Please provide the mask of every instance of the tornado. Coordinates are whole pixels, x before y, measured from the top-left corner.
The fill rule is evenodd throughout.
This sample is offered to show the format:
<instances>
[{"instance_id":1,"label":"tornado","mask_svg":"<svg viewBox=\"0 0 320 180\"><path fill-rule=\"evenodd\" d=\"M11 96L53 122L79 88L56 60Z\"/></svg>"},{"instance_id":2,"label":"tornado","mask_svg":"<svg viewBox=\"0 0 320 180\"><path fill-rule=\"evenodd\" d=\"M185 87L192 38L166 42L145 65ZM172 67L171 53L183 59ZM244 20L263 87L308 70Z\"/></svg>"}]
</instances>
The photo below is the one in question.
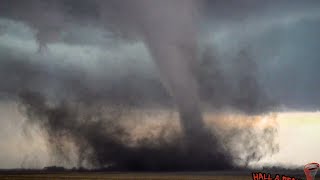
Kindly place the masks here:
<instances>
[{"instance_id":1,"label":"tornado","mask_svg":"<svg viewBox=\"0 0 320 180\"><path fill-rule=\"evenodd\" d=\"M203 133L204 129L203 121L201 111L199 104L199 98L197 89L198 85L195 77L195 73L197 69L197 29L196 25L199 15L198 9L200 1L188 0L181 1L179 0L164 0L160 1L152 0L141 0L137 1L139 9L138 20L144 40L157 66L163 83L174 99L180 115L181 123L186 139L200 138L199 136Z\"/></svg>"}]
</instances>

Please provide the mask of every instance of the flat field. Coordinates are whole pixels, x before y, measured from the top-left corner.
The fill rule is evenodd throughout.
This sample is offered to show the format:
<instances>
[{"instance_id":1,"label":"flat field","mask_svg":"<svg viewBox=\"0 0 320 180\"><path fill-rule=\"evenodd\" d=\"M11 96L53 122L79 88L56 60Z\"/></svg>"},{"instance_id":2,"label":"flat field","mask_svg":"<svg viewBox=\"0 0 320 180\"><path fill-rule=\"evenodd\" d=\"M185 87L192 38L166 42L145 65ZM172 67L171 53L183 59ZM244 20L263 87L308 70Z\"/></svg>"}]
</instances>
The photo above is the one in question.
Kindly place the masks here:
<instances>
[{"instance_id":1,"label":"flat field","mask_svg":"<svg viewBox=\"0 0 320 180\"><path fill-rule=\"evenodd\" d=\"M226 176L222 175L211 175L185 174L187 175L181 174L177 174L155 173L55 173L53 174L12 174L0 175L0 179L5 179L28 180L61 180L59 179L68 180L98 180L102 179L111 180L165 180L169 179L176 180L207 180L205 179L212 180L248 180L252 179L250 175L245 176L245 175L234 176L230 175Z\"/></svg>"},{"instance_id":2,"label":"flat field","mask_svg":"<svg viewBox=\"0 0 320 180\"><path fill-rule=\"evenodd\" d=\"M129 173L107 172L82 172L84 173L76 172L50 173L42 173L44 172L36 173L23 173L8 173L0 174L0 180L5 179L12 180L10 179L19 180L61 180L59 179L66 180L98 180L102 179L111 180L165 180L169 179L176 180L252 180L251 173L247 172L238 174L239 173L227 172L210 172L198 173L188 172L166 173L133 173L127 172ZM298 176L299 180L302 179L306 179L302 175ZM316 178L316 180L320 180L320 178Z\"/></svg>"}]
</instances>

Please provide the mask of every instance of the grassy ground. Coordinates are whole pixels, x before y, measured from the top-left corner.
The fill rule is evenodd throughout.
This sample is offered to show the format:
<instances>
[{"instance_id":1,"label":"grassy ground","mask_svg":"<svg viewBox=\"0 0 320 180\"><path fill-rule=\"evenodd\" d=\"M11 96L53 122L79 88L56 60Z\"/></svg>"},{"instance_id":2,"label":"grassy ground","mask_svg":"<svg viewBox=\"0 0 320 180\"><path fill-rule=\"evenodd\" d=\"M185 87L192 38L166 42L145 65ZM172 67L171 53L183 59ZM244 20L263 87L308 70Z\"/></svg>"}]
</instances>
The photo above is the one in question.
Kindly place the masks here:
<instances>
[{"instance_id":1,"label":"grassy ground","mask_svg":"<svg viewBox=\"0 0 320 180\"><path fill-rule=\"evenodd\" d=\"M186 173L188 174L180 173L83 173L69 172L67 173L54 173L50 174L42 173L34 173L30 174L26 173L18 174L0 174L0 180L5 179L12 180L10 179L23 180L58 180L62 179L69 180L98 180L102 179L113 180L165 180L169 179L178 180L252 180L251 174L243 175L229 175L198 173ZM316 178L316 180L320 180L320 178ZM305 179L304 177L300 179Z\"/></svg>"},{"instance_id":2,"label":"grassy ground","mask_svg":"<svg viewBox=\"0 0 320 180\"><path fill-rule=\"evenodd\" d=\"M105 173L67 173L61 174L21 174L13 175L15 174L0 175L0 179L6 179L29 180L56 180L60 179L83 180L98 180L102 179L115 180L163 180L171 179L176 180L206 180L204 179L213 180L248 180L252 179L251 176L236 176L202 175L190 175L176 174L144 173L133 173L121 174L113 173L109 174Z\"/></svg>"}]
</instances>

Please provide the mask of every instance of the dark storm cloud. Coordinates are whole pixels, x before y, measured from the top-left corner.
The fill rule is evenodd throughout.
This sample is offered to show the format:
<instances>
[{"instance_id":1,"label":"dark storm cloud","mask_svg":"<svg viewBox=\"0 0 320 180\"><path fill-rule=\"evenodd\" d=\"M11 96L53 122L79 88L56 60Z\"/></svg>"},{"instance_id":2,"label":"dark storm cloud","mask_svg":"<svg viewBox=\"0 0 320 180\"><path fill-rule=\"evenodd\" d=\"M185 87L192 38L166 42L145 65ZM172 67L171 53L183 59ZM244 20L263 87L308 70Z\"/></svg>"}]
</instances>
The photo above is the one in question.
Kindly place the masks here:
<instances>
[{"instance_id":1,"label":"dark storm cloud","mask_svg":"<svg viewBox=\"0 0 320 180\"><path fill-rule=\"evenodd\" d=\"M141 73L128 71L124 76L115 76L111 79L108 77L96 77L89 73L89 72L73 66L60 66L54 63L50 63L45 59L41 62L32 60L27 58L18 57L9 53L1 56L0 79L1 80L0 91L3 96L8 96L9 98L13 98L21 92L28 91L37 91L45 93L46 96L61 100L65 98L72 100L74 98L86 102L93 102L104 101L108 104L124 104L134 106L139 106L138 102L144 102L140 105L143 106L154 101L164 104L170 104L167 94L159 81L153 77L146 77ZM148 88L143 87L148 83Z\"/></svg>"},{"instance_id":2,"label":"dark storm cloud","mask_svg":"<svg viewBox=\"0 0 320 180\"><path fill-rule=\"evenodd\" d=\"M261 52L265 59L265 61L261 61L259 66L264 67L264 71L262 71L261 80L264 85L266 91L279 101L283 105L289 108L299 110L313 111L319 109L320 105L319 100L320 96L319 92L319 88L320 75L318 70L320 54L317 48L320 44L320 42L317 34L320 32L320 17L314 18L302 20L290 26L286 26L272 29L272 30L263 34L263 36L256 38L253 42L254 45L263 49L268 49L265 53ZM261 41L265 42L262 44L259 42ZM268 54L264 54L267 52L271 52Z\"/></svg>"},{"instance_id":3,"label":"dark storm cloud","mask_svg":"<svg viewBox=\"0 0 320 180\"><path fill-rule=\"evenodd\" d=\"M319 26L320 18L320 1L284 1L240 1L228 1L220 2L210 1L207 23L207 32L213 31L212 36L215 36L225 51L228 54L233 53L229 50L237 49L241 49L246 46L250 47L249 53L258 68L255 76L264 92L274 101L288 109L312 111L319 109L319 96L318 89L319 75L317 69L319 66L319 58L320 54L316 49L320 44L319 39L317 35L320 30ZM221 8L213 10L215 5Z\"/></svg>"}]
</instances>

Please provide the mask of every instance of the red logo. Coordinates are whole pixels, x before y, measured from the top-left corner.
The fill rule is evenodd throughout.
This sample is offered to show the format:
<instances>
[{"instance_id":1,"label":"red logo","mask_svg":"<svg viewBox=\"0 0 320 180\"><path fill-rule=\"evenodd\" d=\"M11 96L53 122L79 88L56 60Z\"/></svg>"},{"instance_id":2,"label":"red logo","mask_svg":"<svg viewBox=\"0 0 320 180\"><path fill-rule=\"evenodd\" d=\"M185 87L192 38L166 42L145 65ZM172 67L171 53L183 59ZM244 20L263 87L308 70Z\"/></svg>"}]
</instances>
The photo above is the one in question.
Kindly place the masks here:
<instances>
[{"instance_id":1,"label":"red logo","mask_svg":"<svg viewBox=\"0 0 320 180\"><path fill-rule=\"evenodd\" d=\"M297 178L284 175L280 175L278 174L273 177L272 177L270 173L269 173L255 172L257 173L252 173L252 179L255 180L300 180ZM314 162L310 163L309 163L304 166L304 171L307 179L305 180L315 180L315 177L317 172L319 168L319 164Z\"/></svg>"},{"instance_id":2,"label":"red logo","mask_svg":"<svg viewBox=\"0 0 320 180\"><path fill-rule=\"evenodd\" d=\"M272 178L271 174L261 173L262 172L258 172L256 173L252 173L252 179L255 180L301 180L297 178L284 175L280 175L278 174L273 177Z\"/></svg>"},{"instance_id":3,"label":"red logo","mask_svg":"<svg viewBox=\"0 0 320 180\"><path fill-rule=\"evenodd\" d=\"M310 163L309 163L304 166L304 170L307 180L314 180L315 178L315 176L319 168L319 164L314 162Z\"/></svg>"}]
</instances>

